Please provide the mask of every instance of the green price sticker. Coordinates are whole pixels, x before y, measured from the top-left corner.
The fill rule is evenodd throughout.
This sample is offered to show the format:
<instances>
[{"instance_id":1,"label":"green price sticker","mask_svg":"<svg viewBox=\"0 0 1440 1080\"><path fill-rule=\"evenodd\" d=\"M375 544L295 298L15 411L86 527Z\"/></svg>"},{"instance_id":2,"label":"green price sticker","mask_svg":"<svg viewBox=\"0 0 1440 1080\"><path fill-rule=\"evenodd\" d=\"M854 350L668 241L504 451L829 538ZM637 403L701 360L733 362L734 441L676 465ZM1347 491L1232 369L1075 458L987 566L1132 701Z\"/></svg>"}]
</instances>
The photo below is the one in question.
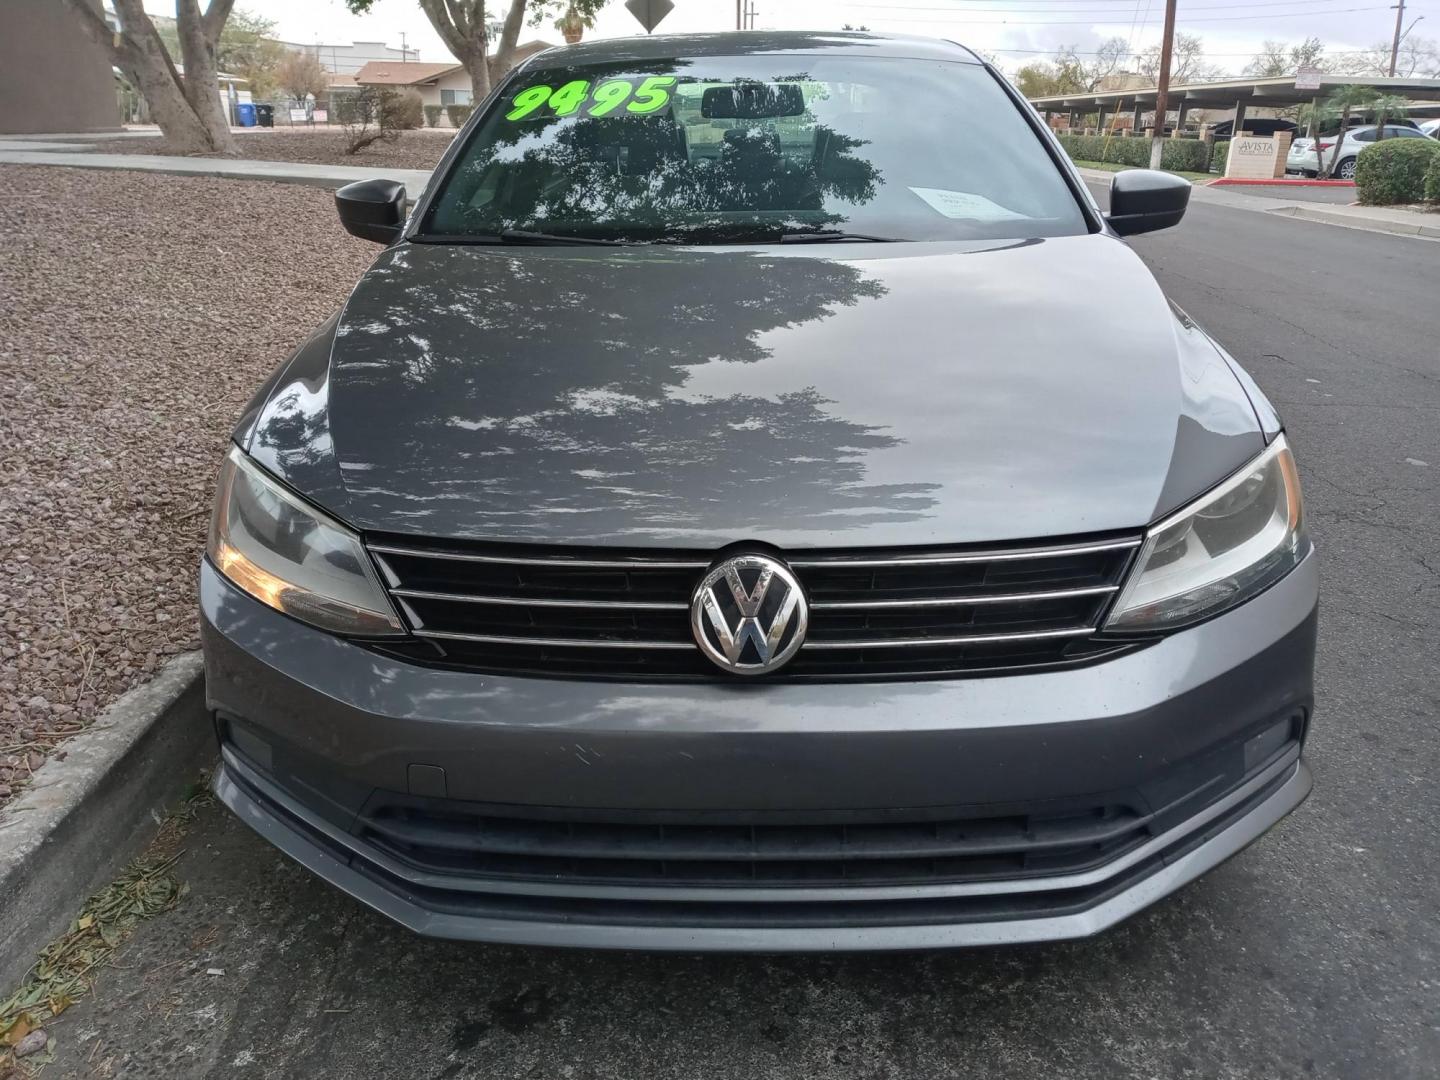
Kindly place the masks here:
<instances>
[{"instance_id":1,"label":"green price sticker","mask_svg":"<svg viewBox=\"0 0 1440 1080\"><path fill-rule=\"evenodd\" d=\"M530 87L516 94L504 119L511 122L525 119L547 106L553 116L569 116L584 111L587 116L601 117L616 111L623 105L628 113L639 115L654 113L665 107L671 99L670 89L678 80L672 76L650 76L637 87L630 81L618 79L604 81L593 87L588 81L577 80L566 83L558 88L543 84Z\"/></svg>"}]
</instances>

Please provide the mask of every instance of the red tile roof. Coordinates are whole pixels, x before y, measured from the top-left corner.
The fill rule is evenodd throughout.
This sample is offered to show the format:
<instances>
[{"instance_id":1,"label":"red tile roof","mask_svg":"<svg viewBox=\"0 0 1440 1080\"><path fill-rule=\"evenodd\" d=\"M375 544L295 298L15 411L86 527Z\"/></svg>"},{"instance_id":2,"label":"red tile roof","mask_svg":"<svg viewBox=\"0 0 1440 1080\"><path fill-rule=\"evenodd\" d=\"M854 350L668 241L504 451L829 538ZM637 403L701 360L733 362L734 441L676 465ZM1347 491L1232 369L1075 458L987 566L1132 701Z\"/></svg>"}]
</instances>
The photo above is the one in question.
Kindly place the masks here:
<instances>
[{"instance_id":1,"label":"red tile roof","mask_svg":"<svg viewBox=\"0 0 1440 1080\"><path fill-rule=\"evenodd\" d=\"M462 65L455 63L434 63L379 61L369 61L355 75L355 82L362 85L412 86L431 81L439 77L461 69Z\"/></svg>"}]
</instances>

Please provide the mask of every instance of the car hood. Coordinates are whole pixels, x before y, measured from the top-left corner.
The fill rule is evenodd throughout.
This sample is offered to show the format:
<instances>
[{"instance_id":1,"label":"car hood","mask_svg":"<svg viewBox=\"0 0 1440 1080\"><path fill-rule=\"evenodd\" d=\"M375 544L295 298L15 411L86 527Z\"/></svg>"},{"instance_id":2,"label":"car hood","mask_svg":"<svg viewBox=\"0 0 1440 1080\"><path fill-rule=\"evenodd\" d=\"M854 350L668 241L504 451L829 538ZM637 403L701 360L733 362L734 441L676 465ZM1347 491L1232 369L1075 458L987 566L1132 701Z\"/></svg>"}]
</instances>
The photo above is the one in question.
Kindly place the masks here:
<instances>
[{"instance_id":1,"label":"car hood","mask_svg":"<svg viewBox=\"0 0 1440 1080\"><path fill-rule=\"evenodd\" d=\"M788 546L953 544L1137 529L1193 497L1263 449L1254 408L1214 344L1166 301L1150 273L1125 244L1107 235L1012 242L871 244L753 248L400 246L385 251L358 284L341 313L279 370L254 404L239 436L261 463L341 519L363 530L443 537L606 545L713 547L744 539Z\"/></svg>"}]
</instances>

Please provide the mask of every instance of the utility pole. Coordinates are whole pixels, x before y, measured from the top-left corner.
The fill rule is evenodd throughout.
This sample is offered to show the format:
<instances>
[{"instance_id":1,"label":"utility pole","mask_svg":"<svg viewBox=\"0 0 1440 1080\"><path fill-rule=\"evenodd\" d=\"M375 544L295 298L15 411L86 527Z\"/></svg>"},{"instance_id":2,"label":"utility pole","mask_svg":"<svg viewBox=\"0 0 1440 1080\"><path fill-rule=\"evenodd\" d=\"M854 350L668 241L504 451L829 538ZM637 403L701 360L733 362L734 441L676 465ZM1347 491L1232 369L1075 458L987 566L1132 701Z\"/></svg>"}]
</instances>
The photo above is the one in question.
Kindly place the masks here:
<instances>
[{"instance_id":1,"label":"utility pole","mask_svg":"<svg viewBox=\"0 0 1440 1080\"><path fill-rule=\"evenodd\" d=\"M408 51L406 43L406 32L402 31L400 34L401 40L402 62L408 62Z\"/></svg>"},{"instance_id":2,"label":"utility pole","mask_svg":"<svg viewBox=\"0 0 1440 1080\"><path fill-rule=\"evenodd\" d=\"M1177 0L1166 0L1166 6L1158 76L1154 128L1150 156L1150 168L1159 169L1162 160L1166 114L1168 110L1168 98L1175 26Z\"/></svg>"},{"instance_id":3,"label":"utility pole","mask_svg":"<svg viewBox=\"0 0 1440 1080\"><path fill-rule=\"evenodd\" d=\"M1397 12L1388 73L1390 77L1394 77L1397 69L1398 51L1401 41L1402 35L1401 31L1405 7L1405 0L1398 0L1396 7Z\"/></svg>"}]
</instances>

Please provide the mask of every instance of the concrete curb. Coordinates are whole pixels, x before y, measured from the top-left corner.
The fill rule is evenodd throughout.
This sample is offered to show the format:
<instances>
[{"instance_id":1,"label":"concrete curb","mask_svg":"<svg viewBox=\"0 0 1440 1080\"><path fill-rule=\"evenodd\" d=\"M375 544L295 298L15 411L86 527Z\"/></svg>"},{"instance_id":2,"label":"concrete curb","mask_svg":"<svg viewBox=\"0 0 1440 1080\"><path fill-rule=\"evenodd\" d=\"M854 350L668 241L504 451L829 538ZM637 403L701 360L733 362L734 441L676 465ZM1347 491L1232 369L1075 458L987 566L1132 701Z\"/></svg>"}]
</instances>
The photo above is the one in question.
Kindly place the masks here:
<instances>
[{"instance_id":1,"label":"concrete curb","mask_svg":"<svg viewBox=\"0 0 1440 1080\"><path fill-rule=\"evenodd\" d=\"M0 164L51 166L141 171L220 178L302 184L334 189L354 181L382 177L404 183L410 202L418 199L431 175L430 170L412 170L363 166L339 166L229 158L195 158L160 155L92 153L65 151L16 150L0 147Z\"/></svg>"},{"instance_id":2,"label":"concrete curb","mask_svg":"<svg viewBox=\"0 0 1440 1080\"><path fill-rule=\"evenodd\" d=\"M1245 193L1239 185L1221 185L1212 182L1196 184L1191 197L1192 206L1202 202L1227 208L1291 217L1302 220L1364 231L1427 239L1440 239L1440 216L1435 216L1435 223L1409 220L1420 215L1407 211L1397 212L1384 207L1357 207L1315 203L1282 202ZM1089 183L1106 183L1117 174L1079 167L1082 178Z\"/></svg>"},{"instance_id":3,"label":"concrete curb","mask_svg":"<svg viewBox=\"0 0 1440 1080\"><path fill-rule=\"evenodd\" d=\"M213 731L204 714L203 667L199 651L171 659L153 680L121 697L87 730L71 739L36 773L27 791L0 812L0 993L16 986L34 962L36 953L67 928L86 898L106 884L147 844L163 814L214 754Z\"/></svg>"},{"instance_id":4,"label":"concrete curb","mask_svg":"<svg viewBox=\"0 0 1440 1080\"><path fill-rule=\"evenodd\" d=\"M1271 213L1312 221L1367 231L1422 238L1440 239L1440 216L1434 225L1360 214L1340 212L1317 206L1301 205L1286 205L1270 209Z\"/></svg>"}]
</instances>

